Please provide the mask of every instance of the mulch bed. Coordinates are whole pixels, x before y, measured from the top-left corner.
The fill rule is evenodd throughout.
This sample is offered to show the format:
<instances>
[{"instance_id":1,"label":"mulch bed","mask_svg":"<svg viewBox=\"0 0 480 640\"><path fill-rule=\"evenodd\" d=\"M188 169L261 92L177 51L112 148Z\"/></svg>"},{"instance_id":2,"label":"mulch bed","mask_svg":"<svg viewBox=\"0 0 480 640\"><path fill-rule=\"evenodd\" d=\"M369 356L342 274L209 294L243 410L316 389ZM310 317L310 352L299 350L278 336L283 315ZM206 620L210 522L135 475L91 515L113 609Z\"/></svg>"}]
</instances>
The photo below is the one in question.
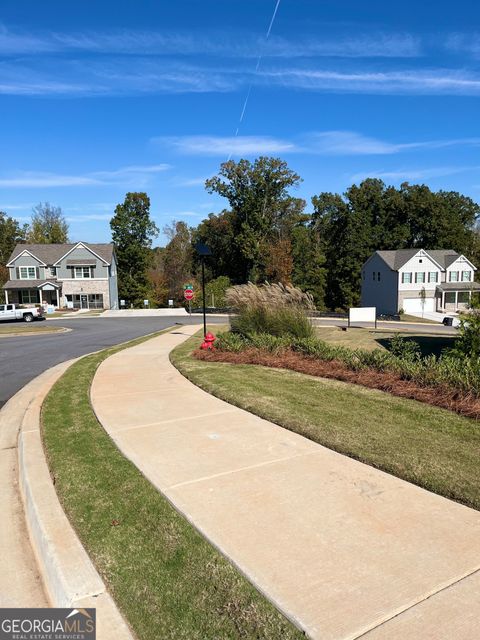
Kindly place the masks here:
<instances>
[{"instance_id":1,"label":"mulch bed","mask_svg":"<svg viewBox=\"0 0 480 640\"><path fill-rule=\"evenodd\" d=\"M402 379L399 375L389 372L382 372L371 369L353 371L340 361L325 361L307 356L288 350L277 355L253 348L249 348L239 353L216 351L196 350L193 355L200 360L211 362L221 362L235 364L250 364L291 370L308 375L338 380L362 386L387 392L400 397L412 399L449 410L470 418L478 420L480 416L480 399L471 394L464 393L447 386L420 386L416 382Z\"/></svg>"}]
</instances>

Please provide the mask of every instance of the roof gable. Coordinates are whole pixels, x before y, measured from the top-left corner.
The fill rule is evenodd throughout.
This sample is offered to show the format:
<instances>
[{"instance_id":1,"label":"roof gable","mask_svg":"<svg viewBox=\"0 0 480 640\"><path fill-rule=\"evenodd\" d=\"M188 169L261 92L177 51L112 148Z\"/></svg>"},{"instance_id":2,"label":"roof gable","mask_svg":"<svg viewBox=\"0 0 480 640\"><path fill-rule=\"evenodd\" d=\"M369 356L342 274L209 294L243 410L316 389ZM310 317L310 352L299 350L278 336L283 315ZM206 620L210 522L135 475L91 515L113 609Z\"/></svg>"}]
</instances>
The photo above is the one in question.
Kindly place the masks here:
<instances>
[{"instance_id":1,"label":"roof gable","mask_svg":"<svg viewBox=\"0 0 480 640\"><path fill-rule=\"evenodd\" d=\"M12 263L17 259L25 255L28 255L38 261L41 266L46 266L46 264L36 255L32 252L25 248L14 257L11 257L10 261L6 265L7 267L14 266ZM25 247L25 245L20 245L20 247Z\"/></svg>"},{"instance_id":2,"label":"roof gable","mask_svg":"<svg viewBox=\"0 0 480 640\"><path fill-rule=\"evenodd\" d=\"M59 257L53 265L57 265L77 248L82 248L88 251L103 262L109 264L111 260L107 260L103 257L99 255L95 251L93 247L96 247L96 245L88 245L82 242L79 242L69 248L61 257Z\"/></svg>"},{"instance_id":3,"label":"roof gable","mask_svg":"<svg viewBox=\"0 0 480 640\"><path fill-rule=\"evenodd\" d=\"M406 249L399 250L384 250L376 251L373 255L378 254L389 268L395 271L399 270L405 265L414 257L419 254L423 254L434 262L441 270L445 270L452 264L462 256L476 271L476 267L465 257L450 249L446 250ZM367 261L371 260L372 255Z\"/></svg>"},{"instance_id":4,"label":"roof gable","mask_svg":"<svg viewBox=\"0 0 480 640\"><path fill-rule=\"evenodd\" d=\"M100 259L107 264L111 264L114 248L113 243L93 244L80 242L78 243L52 244L20 244L15 247L10 257L8 267L22 252L27 251L43 264L52 266L73 249L79 245L83 246Z\"/></svg>"}]
</instances>

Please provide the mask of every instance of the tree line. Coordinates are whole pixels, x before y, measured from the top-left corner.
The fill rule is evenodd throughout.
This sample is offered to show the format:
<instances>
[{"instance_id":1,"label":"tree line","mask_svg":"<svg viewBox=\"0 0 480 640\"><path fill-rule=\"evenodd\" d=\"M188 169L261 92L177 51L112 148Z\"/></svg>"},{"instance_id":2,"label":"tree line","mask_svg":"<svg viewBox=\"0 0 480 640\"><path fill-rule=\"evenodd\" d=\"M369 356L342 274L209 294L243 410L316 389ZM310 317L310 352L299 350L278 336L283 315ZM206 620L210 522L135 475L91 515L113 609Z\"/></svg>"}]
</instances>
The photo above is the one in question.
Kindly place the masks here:
<instances>
[{"instance_id":1,"label":"tree line","mask_svg":"<svg viewBox=\"0 0 480 640\"><path fill-rule=\"evenodd\" d=\"M261 157L252 162L245 160L224 162L217 175L206 181L206 191L225 197L227 207L218 213L212 213L196 227L189 227L185 222L175 222L164 230L169 240L165 248L153 250L154 260L149 271L149 280L154 286L158 304L165 304L168 297L181 304L182 284L199 277L199 260L193 247L200 241L208 245L213 253L206 261L211 296L207 290L207 305L214 299L218 307L222 304L221 291L231 284L270 282L291 283L312 295L318 309L342 310L360 303L362 265L375 250L393 250L406 248L453 249L480 264L480 237L478 225L480 206L470 198L454 191L433 191L427 186L404 183L400 187L388 186L380 179L370 178L348 188L344 194L324 192L311 198L312 212L306 213L307 202L291 193L301 184L301 178L280 158Z\"/></svg>"},{"instance_id":2,"label":"tree line","mask_svg":"<svg viewBox=\"0 0 480 640\"><path fill-rule=\"evenodd\" d=\"M225 209L211 213L195 227L176 221L162 229L168 240L166 247L152 247L159 230L150 216L150 200L144 192L127 193L124 202L118 205L110 222L118 260L119 294L128 304L141 305L146 298L155 306L166 306L171 299L177 306L183 303L183 285L192 282L199 293L200 261L195 249L196 242L207 243L213 254L206 258L207 305L223 306L225 289L232 284L270 282L291 283L312 295L318 309L339 310L358 305L360 298L362 265L375 250L412 248L451 249L468 256L475 263L480 264L479 205L470 198L454 191L433 191L427 186L404 183L400 187L388 186L381 179L370 178L348 188L344 194L322 192L312 198L309 213L306 201L293 195L302 180L282 159L261 156L252 162L244 159L221 164L218 174L207 180L205 186L208 193L217 194L225 199ZM65 242L68 238L68 228L60 208L46 204L35 207L31 224L23 227L0 211L0 264L4 265L16 242ZM202 303L197 293L195 303Z\"/></svg>"}]
</instances>

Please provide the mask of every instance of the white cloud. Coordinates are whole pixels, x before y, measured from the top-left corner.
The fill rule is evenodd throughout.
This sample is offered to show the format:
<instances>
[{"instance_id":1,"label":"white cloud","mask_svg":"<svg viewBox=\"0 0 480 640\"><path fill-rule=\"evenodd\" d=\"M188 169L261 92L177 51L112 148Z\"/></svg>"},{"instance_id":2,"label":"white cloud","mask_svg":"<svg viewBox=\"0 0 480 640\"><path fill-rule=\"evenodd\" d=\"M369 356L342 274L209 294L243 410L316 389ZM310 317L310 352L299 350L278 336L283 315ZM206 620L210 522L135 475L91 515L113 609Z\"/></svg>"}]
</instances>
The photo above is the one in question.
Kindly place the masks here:
<instances>
[{"instance_id":1,"label":"white cloud","mask_svg":"<svg viewBox=\"0 0 480 640\"><path fill-rule=\"evenodd\" d=\"M260 69L260 74L266 80L284 86L300 88L307 90L354 93L389 94L397 95L402 94L433 94L476 95L480 94L480 77L460 70L445 69L373 72L374 71L354 72L314 69L272 69Z\"/></svg>"},{"instance_id":2,"label":"white cloud","mask_svg":"<svg viewBox=\"0 0 480 640\"><path fill-rule=\"evenodd\" d=\"M171 147L176 151L183 154L196 155L228 156L229 154L234 155L251 155L281 153L289 153L297 150L295 144L291 142L267 136L234 136L228 137L216 136L198 135L196 136L170 137L161 137L153 138L152 142L166 145Z\"/></svg>"},{"instance_id":3,"label":"white cloud","mask_svg":"<svg viewBox=\"0 0 480 640\"><path fill-rule=\"evenodd\" d=\"M377 178L383 180L390 180L394 182L415 180L415 181L447 176L476 170L480 167L471 166L455 167L453 166L447 167L422 168L414 169L410 168L406 169L390 170L376 170L368 172L362 172L355 174L350 177L350 181L354 183L360 182L368 178Z\"/></svg>"},{"instance_id":4,"label":"white cloud","mask_svg":"<svg viewBox=\"0 0 480 640\"><path fill-rule=\"evenodd\" d=\"M39 172L20 172L14 176L8 177L0 178L0 186L4 187L15 188L20 187L27 188L61 187L95 185L99 185L99 181L85 176L76 176Z\"/></svg>"},{"instance_id":5,"label":"white cloud","mask_svg":"<svg viewBox=\"0 0 480 640\"><path fill-rule=\"evenodd\" d=\"M130 184L143 185L148 183L151 177L170 168L169 164L159 164L155 165L137 165L124 167L116 170L91 172L84 175L67 175L43 172L21 171L0 178L0 186L7 188L45 188L118 184Z\"/></svg>"},{"instance_id":6,"label":"white cloud","mask_svg":"<svg viewBox=\"0 0 480 640\"><path fill-rule=\"evenodd\" d=\"M459 33L454 33L449 36L446 41L446 48L456 53L464 54L466 53L471 55L476 58L480 57L480 33L469 34Z\"/></svg>"},{"instance_id":7,"label":"white cloud","mask_svg":"<svg viewBox=\"0 0 480 640\"><path fill-rule=\"evenodd\" d=\"M84 222L95 221L103 221L110 220L113 215L113 210L111 214L87 214L73 215L75 216L70 215L66 216L67 222L72 223Z\"/></svg>"},{"instance_id":8,"label":"white cloud","mask_svg":"<svg viewBox=\"0 0 480 640\"><path fill-rule=\"evenodd\" d=\"M288 154L299 153L330 156L379 155L389 155L424 149L435 149L454 146L480 146L480 138L473 138L395 143L364 135L356 131L333 131L313 132L299 136L293 140L288 140L266 136L248 136L228 137L208 135L168 137L158 137L150 140L154 143L171 148L177 152L189 155L218 156L251 156L265 154ZM206 178L193 178L174 181L177 186L195 186L202 185Z\"/></svg>"},{"instance_id":9,"label":"white cloud","mask_svg":"<svg viewBox=\"0 0 480 640\"><path fill-rule=\"evenodd\" d=\"M49 53L86 53L166 56L219 55L223 57L256 58L261 51L263 56L283 58L304 57L414 57L421 54L421 43L419 38L413 34L376 31L374 35L368 34L348 35L331 38L326 34L314 39L301 33L294 40L273 35L266 41L263 33L241 32L237 30L212 30L205 34L188 31L166 31L123 29L113 29L100 31L66 32L38 31L30 34L0 25L0 53L7 55Z\"/></svg>"}]
</instances>

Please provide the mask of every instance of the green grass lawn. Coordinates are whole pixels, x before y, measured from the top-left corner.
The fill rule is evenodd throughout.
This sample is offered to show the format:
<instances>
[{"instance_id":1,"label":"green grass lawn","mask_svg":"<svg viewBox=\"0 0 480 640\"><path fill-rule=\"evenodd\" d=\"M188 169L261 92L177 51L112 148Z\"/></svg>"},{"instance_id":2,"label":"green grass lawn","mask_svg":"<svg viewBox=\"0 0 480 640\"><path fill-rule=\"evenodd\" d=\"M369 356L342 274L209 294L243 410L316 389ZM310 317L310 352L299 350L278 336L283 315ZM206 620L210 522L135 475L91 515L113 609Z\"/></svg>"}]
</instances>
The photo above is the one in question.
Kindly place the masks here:
<instances>
[{"instance_id":1,"label":"green grass lawn","mask_svg":"<svg viewBox=\"0 0 480 640\"><path fill-rule=\"evenodd\" d=\"M14 335L35 334L56 333L64 331L62 327L54 326L48 326L44 323L34 322L30 323L18 322L6 323L2 322L0 325L0 337L4 336Z\"/></svg>"},{"instance_id":2,"label":"green grass lawn","mask_svg":"<svg viewBox=\"0 0 480 640\"><path fill-rule=\"evenodd\" d=\"M285 427L327 447L352 457L442 495L480 510L480 427L478 423L453 413L411 400L402 399L383 392L335 381L312 377L294 372L249 365L236 365L199 361L192 357L192 350L199 345L201 338L197 335L175 349L171 355L172 362L184 375L207 391L231 403Z\"/></svg>"},{"instance_id":3,"label":"green grass lawn","mask_svg":"<svg viewBox=\"0 0 480 640\"><path fill-rule=\"evenodd\" d=\"M118 450L97 420L90 406L89 393L91 382L99 363L119 348L112 348L82 359L71 367L52 389L43 405L42 424L45 449L59 498L70 520L120 609L140 640L206 640L255 639L288 640L305 637L281 614L218 552L197 532ZM135 340L127 346L137 344L143 340Z\"/></svg>"},{"instance_id":4,"label":"green grass lawn","mask_svg":"<svg viewBox=\"0 0 480 640\"><path fill-rule=\"evenodd\" d=\"M428 355L432 353L439 355L443 349L453 346L454 336L439 336L419 335L409 332L404 332L385 329L350 328L345 331L338 327L319 327L315 327L316 335L322 340L329 343L354 349L363 349L368 350L379 349L388 349L388 339L395 335L401 335L406 340L415 342L419 345L422 355Z\"/></svg>"}]
</instances>

